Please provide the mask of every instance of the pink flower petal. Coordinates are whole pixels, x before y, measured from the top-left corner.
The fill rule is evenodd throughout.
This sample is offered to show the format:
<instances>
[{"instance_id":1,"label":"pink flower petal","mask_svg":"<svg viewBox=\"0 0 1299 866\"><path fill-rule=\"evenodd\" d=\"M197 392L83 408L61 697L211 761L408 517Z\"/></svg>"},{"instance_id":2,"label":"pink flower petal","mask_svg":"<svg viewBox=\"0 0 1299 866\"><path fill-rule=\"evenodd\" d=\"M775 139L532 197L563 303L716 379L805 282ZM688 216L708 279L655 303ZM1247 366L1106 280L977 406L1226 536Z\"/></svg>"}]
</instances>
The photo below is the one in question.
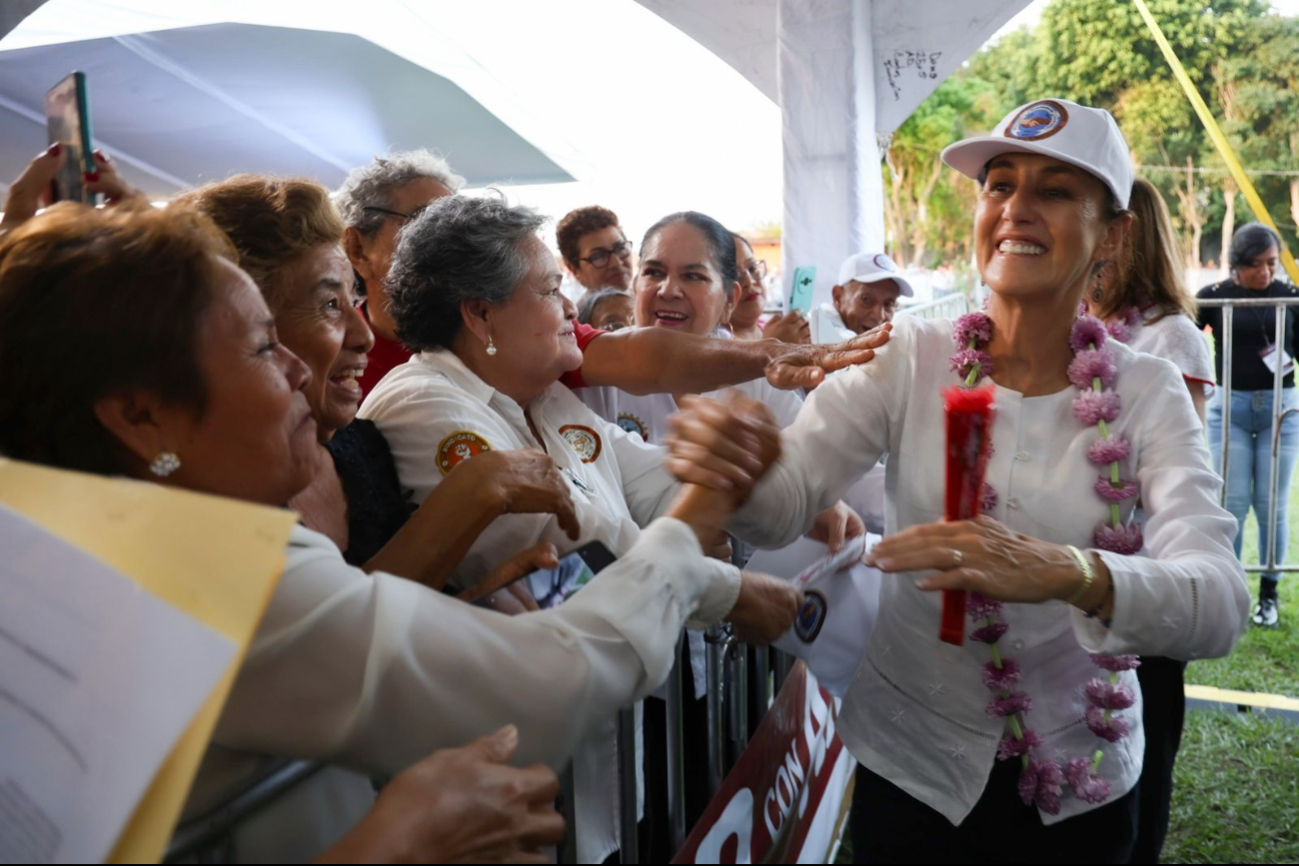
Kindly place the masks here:
<instances>
[{"instance_id":1,"label":"pink flower petal","mask_svg":"<svg viewBox=\"0 0 1299 866\"><path fill-rule=\"evenodd\" d=\"M1121 478L1117 485L1106 476L1100 476L1094 486L1095 492L1103 499L1110 502L1119 502L1136 497L1139 493L1138 484Z\"/></svg>"},{"instance_id":2,"label":"pink flower petal","mask_svg":"<svg viewBox=\"0 0 1299 866\"><path fill-rule=\"evenodd\" d=\"M1083 315L1076 320L1071 329L1070 338L1070 346L1076 353L1095 348L1100 348L1105 342L1108 336L1105 326L1099 319L1089 315Z\"/></svg>"}]
</instances>

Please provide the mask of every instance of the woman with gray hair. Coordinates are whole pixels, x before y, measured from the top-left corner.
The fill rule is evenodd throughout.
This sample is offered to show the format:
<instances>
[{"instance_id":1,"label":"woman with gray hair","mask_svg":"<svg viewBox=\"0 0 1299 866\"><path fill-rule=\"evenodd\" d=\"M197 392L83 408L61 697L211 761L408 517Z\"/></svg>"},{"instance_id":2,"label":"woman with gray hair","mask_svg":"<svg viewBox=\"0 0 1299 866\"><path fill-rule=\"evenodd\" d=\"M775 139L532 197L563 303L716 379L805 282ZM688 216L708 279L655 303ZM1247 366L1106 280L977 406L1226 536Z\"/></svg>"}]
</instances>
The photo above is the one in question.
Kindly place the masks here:
<instances>
[{"instance_id":1,"label":"woman with gray hair","mask_svg":"<svg viewBox=\"0 0 1299 866\"><path fill-rule=\"evenodd\" d=\"M365 295L364 312L374 332L375 344L370 356L370 364L360 383L363 393L368 393L389 370L409 357L398 341L385 283L398 232L432 202L457 193L465 185L465 179L455 173L445 159L425 148L375 158L370 164L352 170L333 197L345 224L344 249L362 285Z\"/></svg>"},{"instance_id":2,"label":"woman with gray hair","mask_svg":"<svg viewBox=\"0 0 1299 866\"><path fill-rule=\"evenodd\" d=\"M374 421L390 443L402 483L420 500L436 488L457 465L489 451L540 447L548 453L569 483L582 532L576 546L598 540L617 556L625 556L645 527L673 501L679 487L663 465L663 453L596 416L557 380L582 362L574 335L575 309L558 289L562 278L555 261L536 234L544 220L529 209L510 206L496 198L447 197L433 203L401 233L388 284L398 335L417 355L388 375L364 401L360 415ZM579 862L601 862L618 847L615 780L609 772L616 741L612 716L588 738L574 759ZM789 627L797 610L798 593L780 581L713 562L714 581L737 586L739 602L729 616L740 630L770 640ZM569 550L574 547L555 521L541 515L508 515L486 527L451 579L458 588L471 587L500 562L504 551L548 541ZM731 489L747 486L750 477L739 471ZM758 442L736 443L758 452Z\"/></svg>"}]
</instances>

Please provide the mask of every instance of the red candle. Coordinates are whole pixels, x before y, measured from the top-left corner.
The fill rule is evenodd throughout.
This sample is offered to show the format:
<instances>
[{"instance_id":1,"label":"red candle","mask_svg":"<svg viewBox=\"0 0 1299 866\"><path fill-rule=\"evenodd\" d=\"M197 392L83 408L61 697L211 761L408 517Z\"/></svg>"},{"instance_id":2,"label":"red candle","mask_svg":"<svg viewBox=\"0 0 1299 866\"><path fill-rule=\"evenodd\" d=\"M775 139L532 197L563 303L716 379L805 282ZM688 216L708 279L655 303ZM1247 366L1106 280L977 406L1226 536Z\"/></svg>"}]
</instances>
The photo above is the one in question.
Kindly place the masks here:
<instances>
[{"instance_id":1,"label":"red candle","mask_svg":"<svg viewBox=\"0 0 1299 866\"><path fill-rule=\"evenodd\" d=\"M971 519L979 514L987 463L991 453L991 432L995 414L994 390L991 386L975 389L960 387L946 388L943 393L946 418L946 439L947 451L945 489L945 519L951 521ZM963 644L965 635L966 593L960 590L944 590L943 594L940 633L941 641L957 645Z\"/></svg>"}]
</instances>

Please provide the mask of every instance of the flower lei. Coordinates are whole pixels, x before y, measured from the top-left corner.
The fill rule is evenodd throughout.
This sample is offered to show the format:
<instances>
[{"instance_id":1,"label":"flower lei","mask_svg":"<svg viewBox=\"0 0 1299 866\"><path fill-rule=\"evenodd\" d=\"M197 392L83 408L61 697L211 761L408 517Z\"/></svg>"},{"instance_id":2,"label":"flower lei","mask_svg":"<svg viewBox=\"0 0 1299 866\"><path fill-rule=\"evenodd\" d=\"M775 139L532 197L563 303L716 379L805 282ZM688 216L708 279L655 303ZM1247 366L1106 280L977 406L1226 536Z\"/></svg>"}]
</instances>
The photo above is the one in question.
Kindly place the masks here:
<instances>
[{"instance_id":1,"label":"flower lei","mask_svg":"<svg viewBox=\"0 0 1299 866\"><path fill-rule=\"evenodd\" d=\"M1029 694L1015 689L1024 675L1017 662L1001 654L998 643L1010 628L1000 617L1003 603L972 592L968 600L968 614L979 626L969 638L989 645L992 659L983 666L983 682L995 695L985 710L990 716L1006 719L1009 729L997 751L999 761L1019 757L1023 767L1017 784L1021 800L1053 815L1059 812L1063 788L1067 784L1077 798L1096 805L1110 797L1109 782L1096 773L1104 753L1099 747L1091 757L1077 757L1064 764L1035 757L1033 751L1044 742L1040 735L1026 726L1025 716L1033 706ZM1097 426L1101 437L1087 449L1089 462L1107 469L1092 487L1109 509L1108 519L1094 530L1095 547L1121 554L1136 554L1144 543L1139 525L1123 524L1118 503L1138 496L1137 484L1121 478L1119 463L1132 452L1128 439L1111 434L1108 425L1117 419L1121 406L1120 396L1111 390L1117 371L1113 353L1103 346L1109 336L1124 343L1130 338L1131 316L1107 325L1085 314L1074 323L1069 340L1075 356L1068 369L1069 380L1081 391L1072 403L1075 417L1084 424ZM1095 666L1109 673L1107 679L1091 678L1082 689L1089 703L1084 718L1089 729L1102 740L1115 744L1130 732L1129 722L1115 714L1135 704L1133 690L1119 683L1119 672L1136 668L1140 663L1138 657L1090 655ZM973 387L994 368L986 349L992 338L993 322L985 313L972 313L957 319L954 335L957 350L951 359L951 369L961 375L965 387ZM996 491L984 484L982 511L996 507Z\"/></svg>"}]
</instances>

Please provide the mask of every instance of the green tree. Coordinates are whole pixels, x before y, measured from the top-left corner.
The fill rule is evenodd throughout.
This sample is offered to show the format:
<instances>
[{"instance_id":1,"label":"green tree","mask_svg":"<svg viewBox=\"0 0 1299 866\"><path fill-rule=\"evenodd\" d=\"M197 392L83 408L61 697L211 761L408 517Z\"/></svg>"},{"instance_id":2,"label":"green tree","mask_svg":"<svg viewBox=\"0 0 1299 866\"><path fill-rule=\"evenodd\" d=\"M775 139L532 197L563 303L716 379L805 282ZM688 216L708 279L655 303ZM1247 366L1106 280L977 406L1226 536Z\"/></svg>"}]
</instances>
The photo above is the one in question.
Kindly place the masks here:
<instances>
[{"instance_id":1,"label":"green tree","mask_svg":"<svg viewBox=\"0 0 1299 866\"><path fill-rule=\"evenodd\" d=\"M939 156L945 146L969 134L990 128L994 124L1002 108L994 87L981 79L968 75L948 78L931 94L893 135L887 155L885 178L887 189L886 214L895 258L902 264L928 264L929 249L935 241L952 243L954 231L959 239L962 230L944 218L952 197L953 173L943 165Z\"/></svg>"}]
</instances>

